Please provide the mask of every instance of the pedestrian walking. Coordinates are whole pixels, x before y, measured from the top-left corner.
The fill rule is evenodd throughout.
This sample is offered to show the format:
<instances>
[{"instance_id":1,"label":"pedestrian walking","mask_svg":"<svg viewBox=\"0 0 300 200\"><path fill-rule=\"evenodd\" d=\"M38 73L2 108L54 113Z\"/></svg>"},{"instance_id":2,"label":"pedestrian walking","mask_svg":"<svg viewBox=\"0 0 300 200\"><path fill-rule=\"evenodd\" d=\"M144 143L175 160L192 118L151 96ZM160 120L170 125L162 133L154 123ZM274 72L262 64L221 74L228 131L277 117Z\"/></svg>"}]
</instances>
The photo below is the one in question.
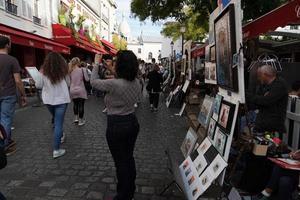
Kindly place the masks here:
<instances>
[{"instance_id":1,"label":"pedestrian walking","mask_svg":"<svg viewBox=\"0 0 300 200\"><path fill-rule=\"evenodd\" d=\"M17 91L20 96L20 100L21 106L26 106L26 96L23 84L20 76L21 68L16 58L12 57L13 56L8 55L10 51L11 46L9 38L4 36L0 36L0 123L4 128L6 132L7 136L5 143L5 151L7 155L14 153L16 150L16 142L12 138L11 130L17 99Z\"/></svg>"},{"instance_id":2,"label":"pedestrian walking","mask_svg":"<svg viewBox=\"0 0 300 200\"><path fill-rule=\"evenodd\" d=\"M73 101L73 107L74 117L75 115L74 123L79 124L77 125L81 126L85 124L84 115L84 107L85 101L87 98L87 92L85 86L84 81L89 81L89 78L87 72L85 68L81 68L81 63L79 58L77 57L76 57L71 60L69 64L70 72L70 78L71 82L70 87L70 96Z\"/></svg>"},{"instance_id":3,"label":"pedestrian walking","mask_svg":"<svg viewBox=\"0 0 300 200\"><path fill-rule=\"evenodd\" d=\"M60 148L60 144L64 141L63 132L63 126L65 114L67 107L68 103L70 103L70 96L68 88L70 84L70 79L68 73L69 71L68 66L64 58L60 54L55 52L50 52L46 57L40 71L41 75L39 79L36 83L36 87L42 89L42 95L43 103L46 105L54 120L54 131L53 154L53 158L57 158L65 154L65 149Z\"/></svg>"},{"instance_id":4,"label":"pedestrian walking","mask_svg":"<svg viewBox=\"0 0 300 200\"><path fill-rule=\"evenodd\" d=\"M154 65L153 68L153 69L148 75L149 82L146 88L149 93L149 95L150 107L151 111L157 112L158 111L159 97L161 90L161 84L163 83L163 79L161 74L159 72L160 69L158 65Z\"/></svg>"},{"instance_id":5,"label":"pedestrian walking","mask_svg":"<svg viewBox=\"0 0 300 200\"><path fill-rule=\"evenodd\" d=\"M7 135L6 135L4 127L0 124L0 169L2 169L6 167L7 163L7 159L5 151L5 147L4 142ZM6 199L2 193L1 192L0 190L0 200L6 200Z\"/></svg>"},{"instance_id":6,"label":"pedestrian walking","mask_svg":"<svg viewBox=\"0 0 300 200\"><path fill-rule=\"evenodd\" d=\"M105 97L105 101L107 108L107 125L106 136L107 142L115 164L118 183L117 184L117 194L114 198L114 200L132 200L136 188L135 184L136 174L136 170L135 161L133 155L135 144L139 130L139 124L135 114L134 104L138 101L141 89L141 86L137 78L138 66L137 58L132 51L124 50L126 51L119 51L117 55L116 68L116 78L103 80L99 79L98 69L93 71L91 81L92 86L107 93Z\"/></svg>"}]
</instances>

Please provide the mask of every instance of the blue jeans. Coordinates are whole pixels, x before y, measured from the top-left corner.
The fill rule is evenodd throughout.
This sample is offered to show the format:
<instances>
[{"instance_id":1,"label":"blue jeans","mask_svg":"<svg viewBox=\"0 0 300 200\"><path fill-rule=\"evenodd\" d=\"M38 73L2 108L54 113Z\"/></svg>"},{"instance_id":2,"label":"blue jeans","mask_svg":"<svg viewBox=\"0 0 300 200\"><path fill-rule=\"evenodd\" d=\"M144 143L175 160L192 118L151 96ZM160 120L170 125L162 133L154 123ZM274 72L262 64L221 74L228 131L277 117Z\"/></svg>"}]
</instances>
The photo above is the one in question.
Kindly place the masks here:
<instances>
[{"instance_id":1,"label":"blue jeans","mask_svg":"<svg viewBox=\"0 0 300 200\"><path fill-rule=\"evenodd\" d=\"M17 103L17 97L15 96L7 96L5 97L0 97L0 122L1 124L4 128L6 132L7 136L7 138L5 142L5 145L9 145L8 144L11 140L11 128L15 111L16 101Z\"/></svg>"},{"instance_id":2,"label":"blue jeans","mask_svg":"<svg viewBox=\"0 0 300 200\"><path fill-rule=\"evenodd\" d=\"M60 148L60 144L63 131L63 126L65 113L67 108L67 104L62 104L58 105L47 105L47 107L51 114L54 119L54 144L53 146L54 150L58 150Z\"/></svg>"}]
</instances>

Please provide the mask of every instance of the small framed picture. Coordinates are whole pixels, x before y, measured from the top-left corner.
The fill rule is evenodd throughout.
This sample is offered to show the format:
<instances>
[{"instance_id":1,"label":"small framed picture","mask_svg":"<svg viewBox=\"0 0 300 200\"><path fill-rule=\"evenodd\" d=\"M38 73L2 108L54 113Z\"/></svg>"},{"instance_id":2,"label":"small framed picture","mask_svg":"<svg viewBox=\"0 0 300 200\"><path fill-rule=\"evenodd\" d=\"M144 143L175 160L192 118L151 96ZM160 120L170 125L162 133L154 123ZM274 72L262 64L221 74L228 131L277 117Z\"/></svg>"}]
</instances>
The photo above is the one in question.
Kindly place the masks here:
<instances>
[{"instance_id":1,"label":"small framed picture","mask_svg":"<svg viewBox=\"0 0 300 200\"><path fill-rule=\"evenodd\" d=\"M216 122L215 120L211 118L210 121L208 128L207 134L208 138L212 139L210 140L213 141L214 141L215 131L216 126Z\"/></svg>"},{"instance_id":2,"label":"small framed picture","mask_svg":"<svg viewBox=\"0 0 300 200\"><path fill-rule=\"evenodd\" d=\"M236 105L229 102L223 100L221 104L221 107L219 117L218 124L224 129L228 132L230 133L232 123L235 111L235 107Z\"/></svg>"},{"instance_id":3,"label":"small framed picture","mask_svg":"<svg viewBox=\"0 0 300 200\"><path fill-rule=\"evenodd\" d=\"M224 133L218 126L216 129L214 143L215 147L222 156L224 156L225 151L227 142L227 137L226 133Z\"/></svg>"}]
</instances>

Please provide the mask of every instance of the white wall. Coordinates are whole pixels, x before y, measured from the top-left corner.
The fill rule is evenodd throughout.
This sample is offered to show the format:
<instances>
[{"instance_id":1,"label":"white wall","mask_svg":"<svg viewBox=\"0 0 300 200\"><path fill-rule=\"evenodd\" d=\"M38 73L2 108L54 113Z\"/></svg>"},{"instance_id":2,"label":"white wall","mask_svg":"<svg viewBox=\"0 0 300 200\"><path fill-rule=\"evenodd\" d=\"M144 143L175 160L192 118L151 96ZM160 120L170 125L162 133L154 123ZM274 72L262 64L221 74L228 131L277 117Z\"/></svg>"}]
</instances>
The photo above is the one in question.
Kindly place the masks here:
<instances>
[{"instance_id":1,"label":"white wall","mask_svg":"<svg viewBox=\"0 0 300 200\"><path fill-rule=\"evenodd\" d=\"M169 57L171 54L171 46L170 44L172 40L171 38L163 37L162 42L162 58L167 57ZM182 41L180 37L178 40L174 42L174 45L173 50L177 51L176 52L176 54L179 53L181 53L182 47L182 43L181 43Z\"/></svg>"},{"instance_id":2,"label":"white wall","mask_svg":"<svg viewBox=\"0 0 300 200\"><path fill-rule=\"evenodd\" d=\"M37 1L39 2L38 9L38 16L35 16L41 19L41 24L34 24L33 21L33 17L35 14L34 5L34 1L32 0L23 0L15 1L14 5L17 5L17 15L13 15L5 11L5 0L0 0L0 19L1 19L0 23L12 27L23 30L27 32L34 33L34 34L48 38L52 38L51 16L49 6L50 8L51 2L52 1Z\"/></svg>"},{"instance_id":3,"label":"white wall","mask_svg":"<svg viewBox=\"0 0 300 200\"><path fill-rule=\"evenodd\" d=\"M130 43L127 45L127 49L133 51L136 55L139 58L145 61L146 62L151 62L151 58L150 60L148 59L149 53L150 52L152 52L152 58L155 58L158 63L158 58L160 53L159 52L162 48L162 44L160 43L148 43L144 42L143 45L138 44L134 44ZM141 48L141 53L138 53L138 49Z\"/></svg>"}]
</instances>

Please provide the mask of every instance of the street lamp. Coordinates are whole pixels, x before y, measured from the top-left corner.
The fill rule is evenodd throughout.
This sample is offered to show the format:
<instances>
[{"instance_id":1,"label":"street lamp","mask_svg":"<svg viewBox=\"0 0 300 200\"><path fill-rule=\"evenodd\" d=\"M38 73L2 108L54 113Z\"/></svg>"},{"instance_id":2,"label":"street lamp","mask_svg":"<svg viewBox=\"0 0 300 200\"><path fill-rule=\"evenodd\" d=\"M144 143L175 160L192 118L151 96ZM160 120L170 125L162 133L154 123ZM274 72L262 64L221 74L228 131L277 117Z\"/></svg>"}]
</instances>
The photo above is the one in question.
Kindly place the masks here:
<instances>
[{"instance_id":1,"label":"street lamp","mask_svg":"<svg viewBox=\"0 0 300 200\"><path fill-rule=\"evenodd\" d=\"M182 55L183 57L184 47L184 34L186 30L185 26L181 26L180 31L182 35Z\"/></svg>"},{"instance_id":2,"label":"street lamp","mask_svg":"<svg viewBox=\"0 0 300 200\"><path fill-rule=\"evenodd\" d=\"M173 52L174 42L172 40L170 44L171 46L171 61L173 57Z\"/></svg>"}]
</instances>

